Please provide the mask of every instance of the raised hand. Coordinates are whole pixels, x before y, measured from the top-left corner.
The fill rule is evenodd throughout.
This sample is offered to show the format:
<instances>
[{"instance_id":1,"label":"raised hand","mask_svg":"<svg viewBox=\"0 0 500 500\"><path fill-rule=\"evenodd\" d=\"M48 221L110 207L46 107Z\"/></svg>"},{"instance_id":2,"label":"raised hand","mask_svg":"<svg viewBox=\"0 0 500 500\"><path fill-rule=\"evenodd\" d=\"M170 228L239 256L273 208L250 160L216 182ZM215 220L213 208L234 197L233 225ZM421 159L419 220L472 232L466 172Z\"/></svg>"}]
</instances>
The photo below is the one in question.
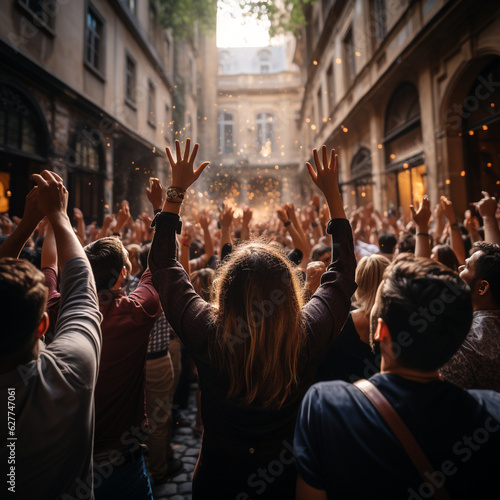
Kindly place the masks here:
<instances>
[{"instance_id":1,"label":"raised hand","mask_svg":"<svg viewBox=\"0 0 500 500\"><path fill-rule=\"evenodd\" d=\"M410 207L412 213L412 217L418 229L427 232L431 215L430 201L427 195L424 195L422 202L419 207L417 212L412 204Z\"/></svg>"},{"instance_id":2,"label":"raised hand","mask_svg":"<svg viewBox=\"0 0 500 500\"><path fill-rule=\"evenodd\" d=\"M224 205L224 207L221 213L220 214L220 218L221 228L224 229L229 229L231 226L233 221L234 215L234 208Z\"/></svg>"},{"instance_id":3,"label":"raised hand","mask_svg":"<svg viewBox=\"0 0 500 500\"><path fill-rule=\"evenodd\" d=\"M62 214L66 215L67 204L68 200L68 192L64 185L61 177L52 171L45 170L38 174L32 174L31 179L35 181L37 185L28 195L26 199L26 208L25 212L30 212L35 206L34 201L36 197L37 214L36 217L40 217L40 213L46 216L50 216L56 214ZM31 214L27 213L26 214L31 218Z\"/></svg>"},{"instance_id":4,"label":"raised hand","mask_svg":"<svg viewBox=\"0 0 500 500\"><path fill-rule=\"evenodd\" d=\"M450 223L450 224L454 224L456 221L456 217L454 211L452 202L444 196L441 196L440 199L443 212L444 216L447 218Z\"/></svg>"},{"instance_id":5,"label":"raised hand","mask_svg":"<svg viewBox=\"0 0 500 500\"><path fill-rule=\"evenodd\" d=\"M166 153L169 160L172 171L172 186L187 190L199 177L209 162L204 162L193 172L193 165L199 148L199 144L195 144L192 152L190 155L191 140L187 138L184 154L182 156L180 143L177 139L175 142L176 154L176 161L173 157L169 147L166 148Z\"/></svg>"},{"instance_id":6,"label":"raised hand","mask_svg":"<svg viewBox=\"0 0 500 500\"><path fill-rule=\"evenodd\" d=\"M149 186L146 190L147 195L148 199L153 207L153 210L161 209L163 200L163 188L159 179L151 177L149 179Z\"/></svg>"},{"instance_id":7,"label":"raised hand","mask_svg":"<svg viewBox=\"0 0 500 500\"><path fill-rule=\"evenodd\" d=\"M345 218L345 214L339 190L338 181L338 156L333 148L330 153L330 158L328 158L326 145L322 145L322 161L320 161L317 149L313 149L313 155L316 168L316 173L311 163L306 163L308 169L312 179L315 184L324 194L330 210L330 214L332 218Z\"/></svg>"},{"instance_id":8,"label":"raised hand","mask_svg":"<svg viewBox=\"0 0 500 500\"><path fill-rule=\"evenodd\" d=\"M210 222L210 218L206 210L201 210L198 216L198 221L203 231L208 231Z\"/></svg>"},{"instance_id":9,"label":"raised hand","mask_svg":"<svg viewBox=\"0 0 500 500\"><path fill-rule=\"evenodd\" d=\"M249 207L245 207L243 211L242 224L248 226L252 218L253 214L253 212Z\"/></svg>"},{"instance_id":10,"label":"raised hand","mask_svg":"<svg viewBox=\"0 0 500 500\"><path fill-rule=\"evenodd\" d=\"M280 209L277 209L277 213L276 211L278 217L281 222L285 223L289 221L289 218L286 211L284 207Z\"/></svg>"},{"instance_id":11,"label":"raised hand","mask_svg":"<svg viewBox=\"0 0 500 500\"><path fill-rule=\"evenodd\" d=\"M474 203L474 205L478 210L481 217L494 217L497 209L497 201L495 197L490 197L489 193L485 191L482 191L483 198L477 202Z\"/></svg>"}]
</instances>

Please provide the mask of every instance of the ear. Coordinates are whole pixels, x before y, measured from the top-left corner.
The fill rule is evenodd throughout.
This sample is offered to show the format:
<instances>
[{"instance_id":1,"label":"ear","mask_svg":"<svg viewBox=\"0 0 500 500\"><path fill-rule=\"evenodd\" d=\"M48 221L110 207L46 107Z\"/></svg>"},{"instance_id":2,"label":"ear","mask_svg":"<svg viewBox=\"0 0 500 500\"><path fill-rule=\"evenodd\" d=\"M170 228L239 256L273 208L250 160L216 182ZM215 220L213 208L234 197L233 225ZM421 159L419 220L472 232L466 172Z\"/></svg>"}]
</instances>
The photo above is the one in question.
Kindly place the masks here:
<instances>
[{"instance_id":1,"label":"ear","mask_svg":"<svg viewBox=\"0 0 500 500\"><path fill-rule=\"evenodd\" d=\"M479 295L483 296L490 290L490 286L488 281L484 280L481 280L479 284L478 291Z\"/></svg>"},{"instance_id":2,"label":"ear","mask_svg":"<svg viewBox=\"0 0 500 500\"><path fill-rule=\"evenodd\" d=\"M39 339L45 334L48 329L50 323L48 313L44 311L41 318L35 334L37 339Z\"/></svg>"},{"instance_id":3,"label":"ear","mask_svg":"<svg viewBox=\"0 0 500 500\"><path fill-rule=\"evenodd\" d=\"M379 318L378 321L376 330L374 336L374 340L381 342L386 339L389 338L390 340L390 335L389 330L386 324L383 319Z\"/></svg>"}]
</instances>

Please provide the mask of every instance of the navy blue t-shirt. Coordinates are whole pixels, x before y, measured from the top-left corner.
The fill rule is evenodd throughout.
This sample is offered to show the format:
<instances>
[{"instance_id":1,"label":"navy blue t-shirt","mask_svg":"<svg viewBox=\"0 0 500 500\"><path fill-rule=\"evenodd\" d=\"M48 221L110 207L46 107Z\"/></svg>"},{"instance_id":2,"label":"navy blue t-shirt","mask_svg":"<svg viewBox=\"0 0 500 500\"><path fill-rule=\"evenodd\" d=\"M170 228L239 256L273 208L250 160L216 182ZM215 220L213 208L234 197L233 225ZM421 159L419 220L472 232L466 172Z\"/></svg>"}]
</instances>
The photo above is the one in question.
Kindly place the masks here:
<instances>
[{"instance_id":1,"label":"navy blue t-shirt","mask_svg":"<svg viewBox=\"0 0 500 500\"><path fill-rule=\"evenodd\" d=\"M435 486L445 479L445 486L452 499L498 498L498 481L500 446L500 393L480 390L466 391L446 381L420 383L389 374L377 374L370 379L392 404L418 442L434 468L435 476L424 483L407 454L376 409L356 387L343 381L323 382L314 385L304 397L298 417L295 434L296 460L300 476L311 486L327 492L329 498L418 500L431 497Z\"/></svg>"}]
</instances>

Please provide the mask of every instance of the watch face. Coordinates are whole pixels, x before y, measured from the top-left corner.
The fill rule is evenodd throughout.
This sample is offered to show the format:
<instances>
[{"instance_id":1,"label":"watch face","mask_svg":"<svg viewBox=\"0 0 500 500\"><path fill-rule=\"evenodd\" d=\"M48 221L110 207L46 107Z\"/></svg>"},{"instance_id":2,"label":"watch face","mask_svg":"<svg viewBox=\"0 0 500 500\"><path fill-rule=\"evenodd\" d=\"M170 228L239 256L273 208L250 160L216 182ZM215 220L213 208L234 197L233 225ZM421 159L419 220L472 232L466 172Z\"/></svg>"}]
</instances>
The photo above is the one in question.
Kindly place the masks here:
<instances>
[{"instance_id":1,"label":"watch face","mask_svg":"<svg viewBox=\"0 0 500 500\"><path fill-rule=\"evenodd\" d=\"M167 191L167 196L170 198L175 198L179 196L179 194L176 189L172 188L169 188Z\"/></svg>"}]
</instances>

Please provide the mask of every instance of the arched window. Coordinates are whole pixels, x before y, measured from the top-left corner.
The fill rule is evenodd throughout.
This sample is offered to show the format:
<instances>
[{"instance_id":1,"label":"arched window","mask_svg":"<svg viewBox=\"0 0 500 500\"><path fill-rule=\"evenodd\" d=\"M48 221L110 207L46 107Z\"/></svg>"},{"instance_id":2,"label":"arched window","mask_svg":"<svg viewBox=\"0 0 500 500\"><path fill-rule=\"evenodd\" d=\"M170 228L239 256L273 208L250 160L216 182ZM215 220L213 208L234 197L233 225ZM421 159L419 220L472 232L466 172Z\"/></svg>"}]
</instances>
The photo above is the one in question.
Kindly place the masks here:
<instances>
[{"instance_id":1,"label":"arched window","mask_svg":"<svg viewBox=\"0 0 500 500\"><path fill-rule=\"evenodd\" d=\"M39 120L37 115L30 104L23 95L10 86L6 85L0 85L0 148L6 151L26 153L33 156L46 157L46 152L43 146L43 139L40 135Z\"/></svg>"},{"instance_id":2,"label":"arched window","mask_svg":"<svg viewBox=\"0 0 500 500\"><path fill-rule=\"evenodd\" d=\"M259 63L259 72L262 73L270 73L271 67L271 55L270 51L266 50L263 50L258 53Z\"/></svg>"},{"instance_id":3,"label":"arched window","mask_svg":"<svg viewBox=\"0 0 500 500\"><path fill-rule=\"evenodd\" d=\"M227 51L222 51L219 55L219 74L229 74L232 72L233 68L233 63L234 59L232 55Z\"/></svg>"},{"instance_id":4,"label":"arched window","mask_svg":"<svg viewBox=\"0 0 500 500\"><path fill-rule=\"evenodd\" d=\"M218 115L218 154L233 154L234 150L234 123L233 114L224 111Z\"/></svg>"},{"instance_id":5,"label":"arched window","mask_svg":"<svg viewBox=\"0 0 500 500\"><path fill-rule=\"evenodd\" d=\"M272 114L266 113L261 113L257 115L256 125L257 123L257 144L259 151L260 155L266 157L270 156L272 152L274 143L274 118Z\"/></svg>"},{"instance_id":6,"label":"arched window","mask_svg":"<svg viewBox=\"0 0 500 500\"><path fill-rule=\"evenodd\" d=\"M463 102L463 129L462 134L465 143L466 161L464 170L466 174L467 196L470 202L480 199L482 191L487 191L491 196L500 194L500 160L498 143L500 143L500 92L498 86L489 82L500 82L500 57L498 57L486 66L476 78L466 97Z\"/></svg>"},{"instance_id":7,"label":"arched window","mask_svg":"<svg viewBox=\"0 0 500 500\"><path fill-rule=\"evenodd\" d=\"M70 206L80 208L88 221L95 220L101 221L103 214L103 205L105 170L105 160L103 146L104 139L101 133L97 128L93 128L88 124L80 124L70 141L68 153L66 158L69 166Z\"/></svg>"},{"instance_id":8,"label":"arched window","mask_svg":"<svg viewBox=\"0 0 500 500\"><path fill-rule=\"evenodd\" d=\"M0 75L0 212L8 212L12 215L22 216L24 209L26 195L30 187L29 177L31 173L39 171L42 165L47 163L49 154L50 136L43 113L32 95L21 83L16 80Z\"/></svg>"},{"instance_id":9,"label":"arched window","mask_svg":"<svg viewBox=\"0 0 500 500\"><path fill-rule=\"evenodd\" d=\"M411 83L403 83L396 90L390 99L386 114L384 140L386 164L388 201L402 208L404 214L408 219L410 215L409 205L421 200L427 189L426 174L426 168L424 163L423 146L420 117L419 96L416 88Z\"/></svg>"},{"instance_id":10,"label":"arched window","mask_svg":"<svg viewBox=\"0 0 500 500\"><path fill-rule=\"evenodd\" d=\"M371 153L368 148L361 148L354 157L351 164L351 181L354 185L353 190L356 197L356 203L359 207L373 201L373 193L372 187L373 183L372 178L372 168Z\"/></svg>"}]
</instances>

